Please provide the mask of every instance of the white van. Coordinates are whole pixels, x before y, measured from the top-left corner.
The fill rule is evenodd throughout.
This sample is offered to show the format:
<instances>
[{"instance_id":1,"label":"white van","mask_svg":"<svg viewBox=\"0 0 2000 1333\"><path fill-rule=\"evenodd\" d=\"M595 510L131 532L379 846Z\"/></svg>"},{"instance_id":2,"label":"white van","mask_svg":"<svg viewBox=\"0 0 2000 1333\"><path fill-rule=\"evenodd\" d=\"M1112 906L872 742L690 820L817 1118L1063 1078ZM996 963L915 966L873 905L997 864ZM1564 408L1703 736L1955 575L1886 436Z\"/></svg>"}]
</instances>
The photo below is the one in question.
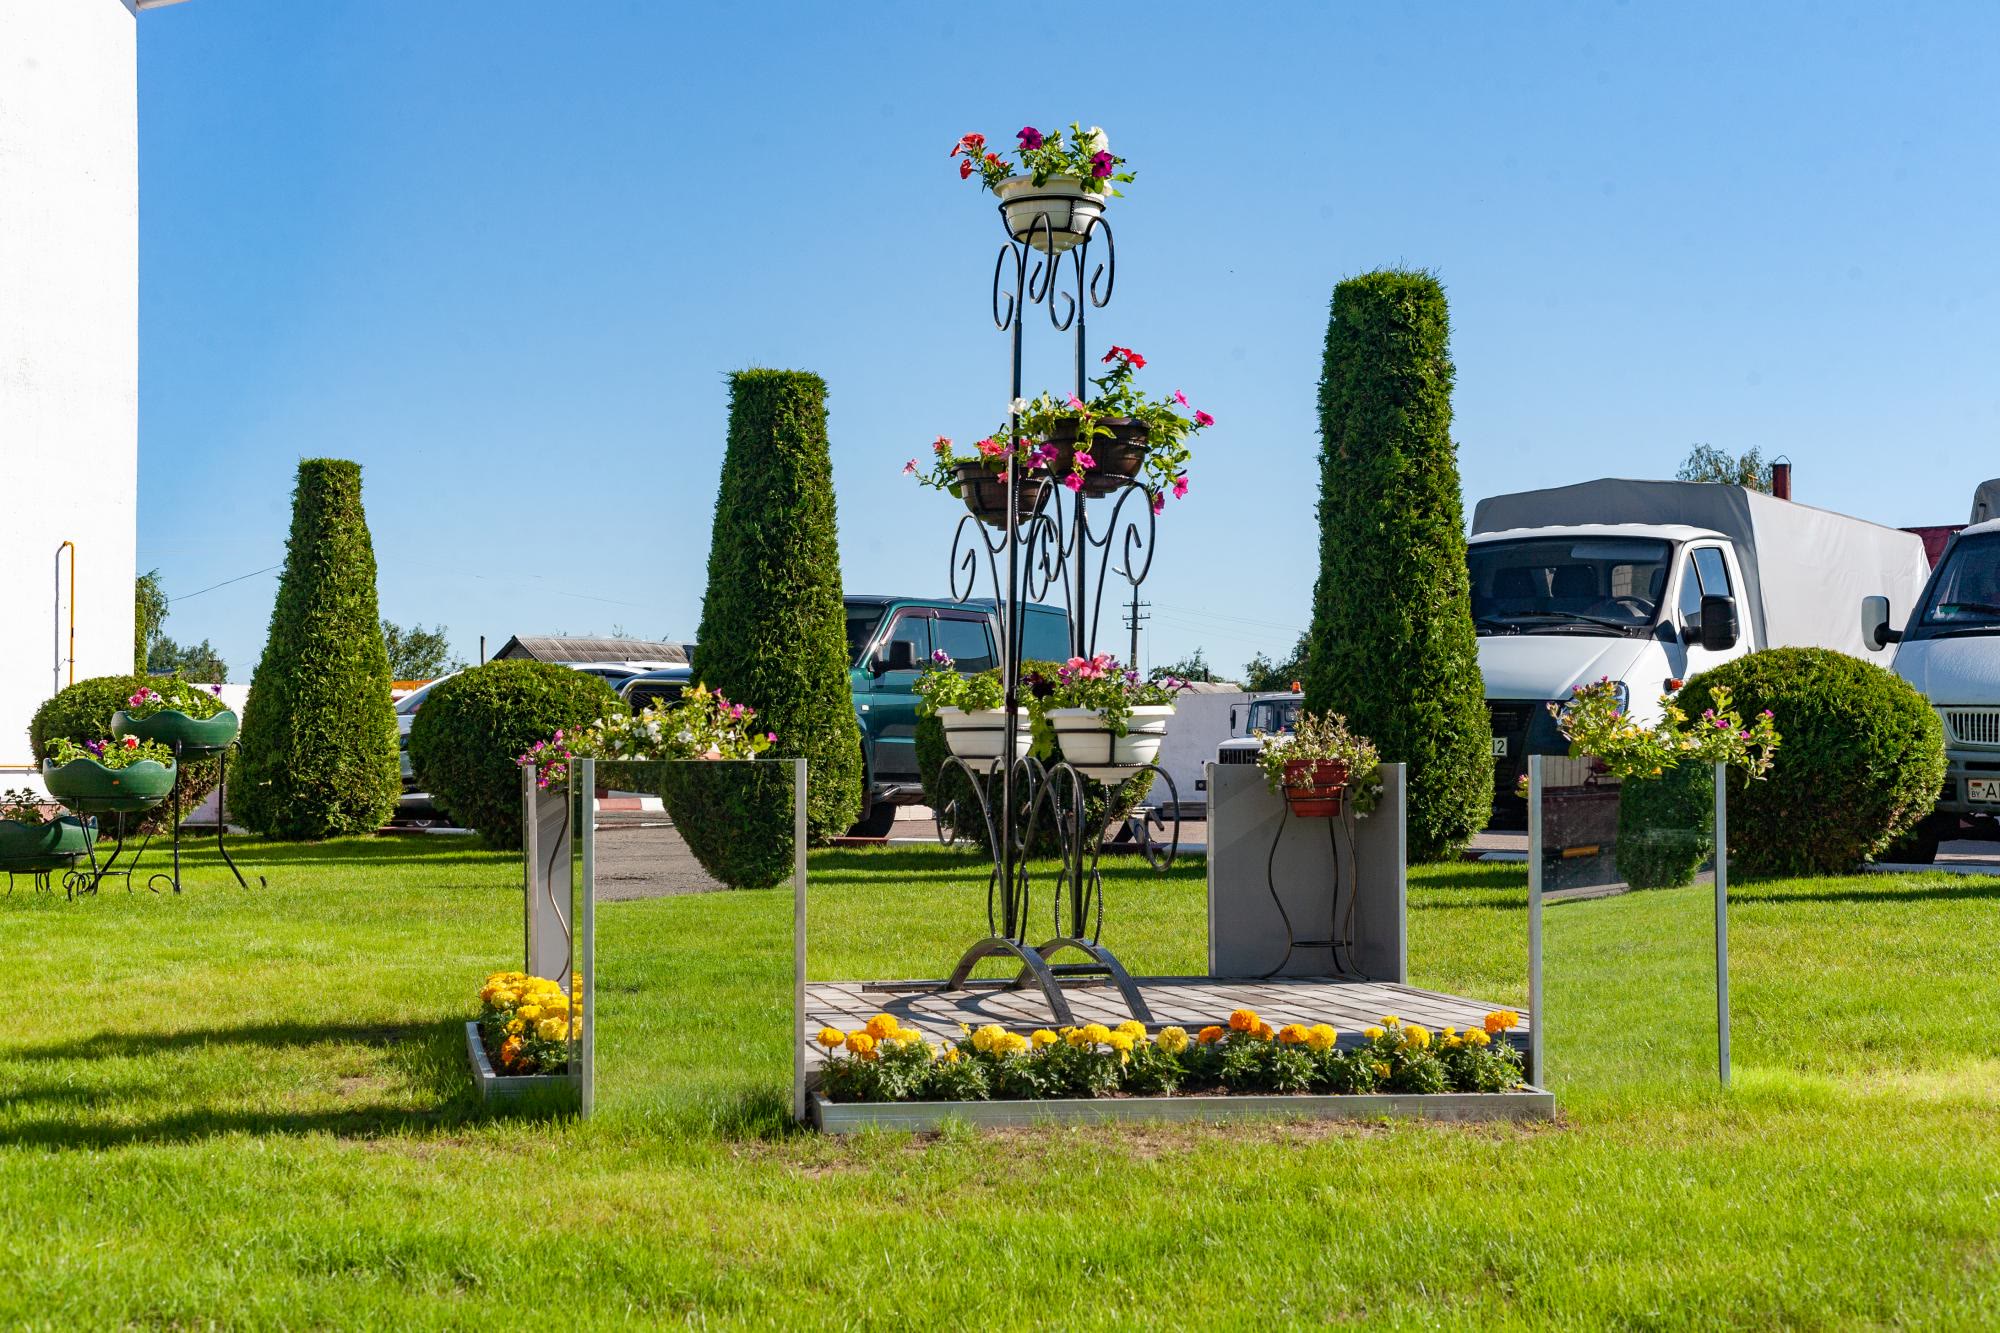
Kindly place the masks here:
<instances>
[{"instance_id":1,"label":"white van","mask_svg":"<svg viewBox=\"0 0 2000 1333\"><path fill-rule=\"evenodd\" d=\"M1695 674L1750 651L1776 646L1816 646L1862 655L1870 648L1855 615L1866 596L1883 596L1910 606L1930 573L1920 537L1740 487L1717 484L1609 479L1482 499L1475 510L1468 552L1472 607L1492 728L1497 822L1518 823L1524 814L1513 791L1529 754L1564 755L1568 750L1547 707L1568 697L1574 687L1608 677L1635 719L1657 719L1660 696Z\"/></svg>"}]
</instances>

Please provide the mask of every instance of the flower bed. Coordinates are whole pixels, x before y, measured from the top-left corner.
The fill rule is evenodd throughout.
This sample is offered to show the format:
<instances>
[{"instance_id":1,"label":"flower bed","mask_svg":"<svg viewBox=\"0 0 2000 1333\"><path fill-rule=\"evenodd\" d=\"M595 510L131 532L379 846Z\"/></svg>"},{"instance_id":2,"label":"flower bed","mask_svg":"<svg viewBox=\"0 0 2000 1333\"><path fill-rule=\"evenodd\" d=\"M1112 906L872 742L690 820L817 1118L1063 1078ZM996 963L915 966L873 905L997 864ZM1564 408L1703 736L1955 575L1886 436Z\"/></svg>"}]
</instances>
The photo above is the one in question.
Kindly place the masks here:
<instances>
[{"instance_id":1,"label":"flower bed","mask_svg":"<svg viewBox=\"0 0 2000 1333\"><path fill-rule=\"evenodd\" d=\"M499 1073L510 1076L566 1074L574 1041L584 1011L581 1002L573 1001L556 982L512 970L490 974L481 990L482 1012L477 1024L485 1054Z\"/></svg>"}]
</instances>

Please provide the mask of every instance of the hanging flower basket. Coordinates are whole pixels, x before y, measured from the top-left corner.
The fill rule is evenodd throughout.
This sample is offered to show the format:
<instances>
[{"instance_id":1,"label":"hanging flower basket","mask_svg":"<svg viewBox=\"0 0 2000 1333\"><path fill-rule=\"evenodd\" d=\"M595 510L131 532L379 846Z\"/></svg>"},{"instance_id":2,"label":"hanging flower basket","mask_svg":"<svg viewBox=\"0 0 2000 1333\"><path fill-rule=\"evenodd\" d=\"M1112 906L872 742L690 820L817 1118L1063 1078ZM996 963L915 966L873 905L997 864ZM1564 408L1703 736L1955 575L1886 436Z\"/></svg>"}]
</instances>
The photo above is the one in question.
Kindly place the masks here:
<instances>
[{"instance_id":1,"label":"hanging flower basket","mask_svg":"<svg viewBox=\"0 0 2000 1333\"><path fill-rule=\"evenodd\" d=\"M95 836L95 828L74 817L65 816L48 822L30 823L14 820L0 820L0 872L31 873L71 867L76 859L87 854Z\"/></svg>"},{"instance_id":2,"label":"hanging flower basket","mask_svg":"<svg viewBox=\"0 0 2000 1333\"><path fill-rule=\"evenodd\" d=\"M978 460L957 464L955 471L960 496L971 513L983 523L998 528L1006 527L1007 505L1007 473ZM1033 516L1048 480L1045 474L1023 476L1019 494L1017 521L1024 522Z\"/></svg>"},{"instance_id":3,"label":"hanging flower basket","mask_svg":"<svg viewBox=\"0 0 2000 1333\"><path fill-rule=\"evenodd\" d=\"M1082 494L1094 498L1107 496L1119 489L1122 482L1137 476L1147 456L1149 429L1144 421L1129 417L1106 417L1098 421L1098 427L1110 430L1110 435L1096 434L1086 451L1093 464L1084 470ZM1053 475L1064 476L1072 471L1080 423L1078 418L1069 417L1052 424L1046 439L1056 452L1049 465Z\"/></svg>"},{"instance_id":4,"label":"hanging flower basket","mask_svg":"<svg viewBox=\"0 0 2000 1333\"><path fill-rule=\"evenodd\" d=\"M1037 187L1031 175L1016 175L1000 182L993 189L1000 199L1007 230L1015 240L1032 244L1036 249L1055 254L1063 253L1087 238L1104 211L1108 196L1086 190L1080 177L1054 175Z\"/></svg>"},{"instance_id":5,"label":"hanging flower basket","mask_svg":"<svg viewBox=\"0 0 2000 1333\"><path fill-rule=\"evenodd\" d=\"M1060 708L1047 710L1042 714L1053 730L1064 759L1087 777L1110 786L1126 780L1156 759L1175 710L1171 705L1134 705L1123 736L1116 735L1095 708Z\"/></svg>"},{"instance_id":6,"label":"hanging flower basket","mask_svg":"<svg viewBox=\"0 0 2000 1333\"><path fill-rule=\"evenodd\" d=\"M969 711L954 707L942 707L937 710L947 744L953 754L973 765L989 765L1004 753L1006 717L1005 709L986 709ZM1032 739L1030 720L1024 711L1018 719L1014 750L1015 759L1027 757Z\"/></svg>"},{"instance_id":7,"label":"hanging flower basket","mask_svg":"<svg viewBox=\"0 0 2000 1333\"><path fill-rule=\"evenodd\" d=\"M240 730L240 721L236 712L226 709L207 718L196 718L176 709L166 709L135 719L124 709L113 714L111 729L114 737L134 736L142 740L156 741L172 749L178 744L183 758L197 758L220 752L235 740Z\"/></svg>"},{"instance_id":8,"label":"hanging flower basket","mask_svg":"<svg viewBox=\"0 0 2000 1333\"><path fill-rule=\"evenodd\" d=\"M1286 761L1284 767L1283 793L1292 814L1300 818L1331 818L1340 815L1342 798L1348 782L1349 768L1345 761L1334 759L1300 759Z\"/></svg>"},{"instance_id":9,"label":"hanging flower basket","mask_svg":"<svg viewBox=\"0 0 2000 1333\"><path fill-rule=\"evenodd\" d=\"M62 805L79 814L126 813L148 810L162 803L172 790L176 773L175 765L148 759L120 768L108 768L94 759L80 758L58 765L53 761L44 762L43 779L48 790Z\"/></svg>"}]
</instances>

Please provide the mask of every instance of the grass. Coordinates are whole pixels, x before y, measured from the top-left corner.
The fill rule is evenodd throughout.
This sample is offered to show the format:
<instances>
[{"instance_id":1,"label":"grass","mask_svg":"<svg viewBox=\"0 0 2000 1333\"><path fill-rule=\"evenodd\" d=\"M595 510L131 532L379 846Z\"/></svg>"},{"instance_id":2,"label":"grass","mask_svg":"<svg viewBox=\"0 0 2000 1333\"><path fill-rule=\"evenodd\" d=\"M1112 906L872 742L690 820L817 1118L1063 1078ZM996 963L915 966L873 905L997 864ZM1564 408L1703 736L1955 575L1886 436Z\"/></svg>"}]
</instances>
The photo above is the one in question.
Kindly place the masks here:
<instances>
[{"instance_id":1,"label":"grass","mask_svg":"<svg viewBox=\"0 0 2000 1333\"><path fill-rule=\"evenodd\" d=\"M2000 1324L2000 990L1991 982L2000 882L1927 875L1739 885L1731 916L1737 1088L1713 1086L1712 944L1705 890L1651 893L1548 910L1548 1050L1562 1121L1522 1128L1262 1123L1225 1128L1142 1126L827 1141L786 1127L790 903L783 893L665 898L600 907L601 1116L587 1123L483 1117L463 1072L462 1029L477 979L519 952L518 863L446 839L388 839L246 849L273 887L244 893L197 855L183 897L0 898L0 933L17 987L0 1038L0 1322L404 1326L693 1321L791 1327L1050 1323L1249 1327L1349 1321L1392 1327ZM984 923L982 882L947 851L895 849L815 854L811 944L815 976L937 975ZM1444 866L1413 872L1410 952L1415 983L1504 1003L1525 998L1524 883L1516 867ZM1121 869L1110 880L1106 938L1139 971L1199 971L1204 919L1198 862L1161 878Z\"/></svg>"}]
</instances>

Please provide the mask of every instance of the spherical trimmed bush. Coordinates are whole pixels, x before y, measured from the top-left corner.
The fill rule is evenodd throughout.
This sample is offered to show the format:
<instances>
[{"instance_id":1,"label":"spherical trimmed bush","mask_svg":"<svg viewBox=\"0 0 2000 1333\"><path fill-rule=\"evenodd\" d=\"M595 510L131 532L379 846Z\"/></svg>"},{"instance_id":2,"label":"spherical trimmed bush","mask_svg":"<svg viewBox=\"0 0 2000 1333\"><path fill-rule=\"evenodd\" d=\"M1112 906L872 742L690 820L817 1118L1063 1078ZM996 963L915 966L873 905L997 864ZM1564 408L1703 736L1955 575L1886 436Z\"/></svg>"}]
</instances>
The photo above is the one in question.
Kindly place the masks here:
<instances>
[{"instance_id":1,"label":"spherical trimmed bush","mask_svg":"<svg viewBox=\"0 0 2000 1333\"><path fill-rule=\"evenodd\" d=\"M671 762L657 765L658 792L675 828L703 868L720 882L737 889L768 889L782 882L792 873L795 855L793 765L783 762L731 762Z\"/></svg>"},{"instance_id":2,"label":"spherical trimmed bush","mask_svg":"<svg viewBox=\"0 0 2000 1333\"><path fill-rule=\"evenodd\" d=\"M47 758L56 739L66 739L78 744L111 736L112 714L126 707L130 697L140 689L158 683L144 675L117 675L91 678L75 682L44 702L32 717L28 733L31 750L37 761ZM217 786L220 773L220 758L188 761L181 765L179 802L183 817L195 810ZM127 831L142 834L170 832L173 806L172 799L141 817L128 819Z\"/></svg>"},{"instance_id":3,"label":"spherical trimmed bush","mask_svg":"<svg viewBox=\"0 0 2000 1333\"><path fill-rule=\"evenodd\" d=\"M551 663L511 660L491 662L446 679L434 687L412 721L410 759L419 784L460 823L477 831L489 846L506 851L522 845L521 777L515 759L537 741L549 739L557 729L576 730L623 707L610 687L596 676Z\"/></svg>"},{"instance_id":4,"label":"spherical trimmed bush","mask_svg":"<svg viewBox=\"0 0 2000 1333\"><path fill-rule=\"evenodd\" d=\"M1894 673L1857 658L1825 649L1783 648L1752 653L1692 678L1680 696L1681 705L1697 722L1719 686L1728 686L1745 720L1765 709L1772 709L1781 739L1772 771L1762 780L1751 781L1732 768L1727 796L1732 867L1754 875L1813 875L1850 873L1930 814L1943 782L1946 765L1941 721L1922 695Z\"/></svg>"}]
</instances>

